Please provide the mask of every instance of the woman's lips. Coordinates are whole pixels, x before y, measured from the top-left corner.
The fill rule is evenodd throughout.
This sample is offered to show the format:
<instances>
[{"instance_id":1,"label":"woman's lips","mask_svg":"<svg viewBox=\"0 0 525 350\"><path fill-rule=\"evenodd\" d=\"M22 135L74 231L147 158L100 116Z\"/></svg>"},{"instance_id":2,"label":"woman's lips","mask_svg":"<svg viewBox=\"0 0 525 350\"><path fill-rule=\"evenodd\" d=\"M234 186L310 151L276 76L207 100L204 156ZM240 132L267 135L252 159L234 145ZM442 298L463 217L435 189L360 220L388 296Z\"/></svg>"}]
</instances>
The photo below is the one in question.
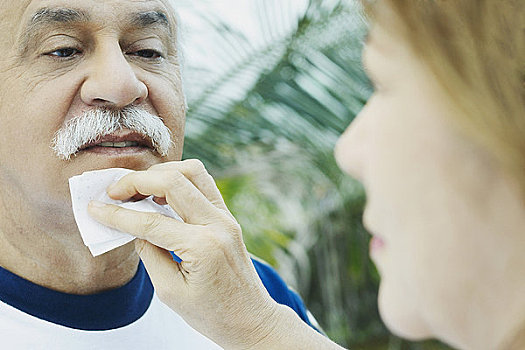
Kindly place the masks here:
<instances>
[{"instance_id":1,"label":"woman's lips","mask_svg":"<svg viewBox=\"0 0 525 350\"><path fill-rule=\"evenodd\" d=\"M385 243L384 243L383 239L380 238L376 236L373 236L370 241L370 254L377 252L378 250L382 249Z\"/></svg>"}]
</instances>

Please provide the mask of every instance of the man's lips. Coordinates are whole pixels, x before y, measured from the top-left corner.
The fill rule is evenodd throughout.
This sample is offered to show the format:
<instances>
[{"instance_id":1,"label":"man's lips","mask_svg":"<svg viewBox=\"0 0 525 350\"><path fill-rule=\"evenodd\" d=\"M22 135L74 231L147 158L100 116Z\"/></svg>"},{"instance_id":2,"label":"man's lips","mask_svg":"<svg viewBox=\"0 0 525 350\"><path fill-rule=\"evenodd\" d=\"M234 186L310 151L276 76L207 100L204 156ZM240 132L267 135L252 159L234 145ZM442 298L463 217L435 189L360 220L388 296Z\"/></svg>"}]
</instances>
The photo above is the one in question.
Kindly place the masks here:
<instances>
[{"instance_id":1,"label":"man's lips","mask_svg":"<svg viewBox=\"0 0 525 350\"><path fill-rule=\"evenodd\" d=\"M97 150L102 151L105 149L108 151L115 151L130 150L130 148L136 149L145 148L154 149L151 140L136 132L124 131L103 136L94 141L84 145L78 151L91 150Z\"/></svg>"}]
</instances>

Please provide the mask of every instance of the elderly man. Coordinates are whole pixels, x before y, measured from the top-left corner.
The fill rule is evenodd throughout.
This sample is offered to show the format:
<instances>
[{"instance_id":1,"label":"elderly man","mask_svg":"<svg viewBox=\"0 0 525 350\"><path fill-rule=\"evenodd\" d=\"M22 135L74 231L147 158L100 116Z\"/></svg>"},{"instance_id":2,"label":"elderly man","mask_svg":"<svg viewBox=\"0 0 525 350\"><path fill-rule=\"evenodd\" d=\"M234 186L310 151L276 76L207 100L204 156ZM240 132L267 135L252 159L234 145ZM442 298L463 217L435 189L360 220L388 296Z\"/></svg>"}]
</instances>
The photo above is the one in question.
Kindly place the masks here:
<instances>
[{"instance_id":1,"label":"elderly man","mask_svg":"<svg viewBox=\"0 0 525 350\"><path fill-rule=\"evenodd\" d=\"M3 137L0 141L0 334L3 348L90 349L169 348L212 349L218 346L193 330L176 314L159 302L145 269L132 243L94 258L81 240L72 211L67 179L86 171L118 167L144 171L135 187L139 188L143 180L155 182L157 187L177 191L177 177L187 175L197 187L210 185L210 178L197 162L168 162L181 160L185 112L176 41L176 23L173 10L165 0L0 0L0 40L3 50L0 60L0 123ZM293 308L308 323L303 304L268 266L254 262L262 281L274 299ZM193 220L192 214L180 208L183 219ZM148 193L156 195L159 202L171 202L169 197ZM227 212L220 199L214 200L221 210ZM186 205L199 204L189 198ZM141 190L132 195L140 200Z\"/></svg>"}]
</instances>

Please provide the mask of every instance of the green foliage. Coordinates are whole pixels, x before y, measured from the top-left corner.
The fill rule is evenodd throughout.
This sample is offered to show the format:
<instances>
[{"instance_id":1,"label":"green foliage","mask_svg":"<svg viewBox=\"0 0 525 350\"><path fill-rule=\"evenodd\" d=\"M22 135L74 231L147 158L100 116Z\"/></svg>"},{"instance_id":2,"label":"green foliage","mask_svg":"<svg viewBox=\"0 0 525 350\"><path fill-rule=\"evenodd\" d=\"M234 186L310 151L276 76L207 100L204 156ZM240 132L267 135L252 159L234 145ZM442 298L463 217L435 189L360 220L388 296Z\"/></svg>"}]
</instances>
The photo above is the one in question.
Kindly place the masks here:
<instances>
[{"instance_id":1,"label":"green foliage","mask_svg":"<svg viewBox=\"0 0 525 350\"><path fill-rule=\"evenodd\" d=\"M251 253L276 267L277 261L275 258L275 249L286 249L291 239L289 235L283 233L278 221L274 219L279 214L278 209L274 202L270 200L261 193L253 182L253 177L245 175L225 177L218 180L217 184L229 209L239 222L243 223L243 232L245 242Z\"/></svg>"},{"instance_id":2,"label":"green foliage","mask_svg":"<svg viewBox=\"0 0 525 350\"><path fill-rule=\"evenodd\" d=\"M368 256L369 237L362 225L361 220L365 199L364 191L357 182L342 174L335 163L333 152L336 140L360 110L371 93L371 87L360 65L360 55L366 26L352 0L311 0L299 17L292 16L285 9L296 2L288 1L252 0L260 12L261 37L258 45L214 16L205 16L211 28L222 35L215 35L206 48L208 54L216 53L214 64L228 69L212 74L201 67L188 67L187 84L196 81L200 84L190 96L185 158L195 157L202 160L215 178L227 204L243 228L246 245L251 252L276 266L287 282L297 289L330 338L345 346L358 349L437 349L434 343L408 343L390 335L380 320L377 309L378 275ZM274 28L289 28L280 31Z\"/></svg>"}]
</instances>

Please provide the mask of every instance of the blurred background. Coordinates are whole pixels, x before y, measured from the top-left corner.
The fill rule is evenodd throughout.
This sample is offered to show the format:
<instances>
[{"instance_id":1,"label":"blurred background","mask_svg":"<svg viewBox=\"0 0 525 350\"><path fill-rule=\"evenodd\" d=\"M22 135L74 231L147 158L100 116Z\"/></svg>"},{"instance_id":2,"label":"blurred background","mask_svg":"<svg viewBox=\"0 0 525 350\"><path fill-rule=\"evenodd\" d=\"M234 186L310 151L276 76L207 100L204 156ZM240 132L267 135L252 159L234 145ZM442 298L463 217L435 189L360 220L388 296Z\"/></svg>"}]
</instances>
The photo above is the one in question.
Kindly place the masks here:
<instances>
[{"instance_id":1,"label":"blurred background","mask_svg":"<svg viewBox=\"0 0 525 350\"><path fill-rule=\"evenodd\" d=\"M364 105L373 90L361 67L361 51L367 26L357 3L351 0L172 0L180 15L185 87L189 107L184 158L200 158L215 178L228 206L241 224L248 250L273 265L291 287L297 290L327 335L342 346L354 349L449 349L435 341L411 343L391 335L380 320L377 309L378 275L368 256L369 236L360 222L366 197L361 186L338 169L333 156L335 141Z\"/></svg>"}]
</instances>

